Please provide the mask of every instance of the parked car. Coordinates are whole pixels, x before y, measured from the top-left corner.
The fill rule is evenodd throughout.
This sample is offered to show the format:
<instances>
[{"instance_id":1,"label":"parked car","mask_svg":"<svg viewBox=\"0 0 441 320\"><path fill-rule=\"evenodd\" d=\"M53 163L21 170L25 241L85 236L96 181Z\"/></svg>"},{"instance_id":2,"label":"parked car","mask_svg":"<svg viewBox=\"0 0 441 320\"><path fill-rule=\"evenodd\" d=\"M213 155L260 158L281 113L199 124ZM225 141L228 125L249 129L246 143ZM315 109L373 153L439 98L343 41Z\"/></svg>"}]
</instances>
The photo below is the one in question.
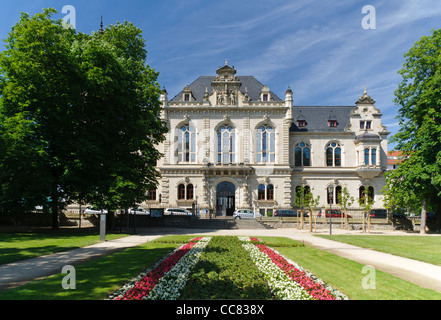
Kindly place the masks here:
<instances>
[{"instance_id":1,"label":"parked car","mask_svg":"<svg viewBox=\"0 0 441 320\"><path fill-rule=\"evenodd\" d=\"M233 217L235 219L254 219L254 213L252 210L248 209L239 209L235 211L234 210Z\"/></svg>"},{"instance_id":2,"label":"parked car","mask_svg":"<svg viewBox=\"0 0 441 320\"><path fill-rule=\"evenodd\" d=\"M188 215L188 216L192 215L192 212L188 210L179 208L168 208L164 210L164 215Z\"/></svg>"},{"instance_id":3,"label":"parked car","mask_svg":"<svg viewBox=\"0 0 441 320\"><path fill-rule=\"evenodd\" d=\"M385 209L373 209L372 211L371 209L370 217L373 218L378 218L383 219L387 218L387 210Z\"/></svg>"},{"instance_id":4,"label":"parked car","mask_svg":"<svg viewBox=\"0 0 441 320\"><path fill-rule=\"evenodd\" d=\"M300 210L286 209L278 209L274 212L274 216L277 217L301 217L301 212ZM303 213L303 217L308 217L308 214L305 210Z\"/></svg>"},{"instance_id":5,"label":"parked car","mask_svg":"<svg viewBox=\"0 0 441 320\"><path fill-rule=\"evenodd\" d=\"M83 212L83 214L106 214L108 213L106 209L101 209L94 207L87 207Z\"/></svg>"},{"instance_id":6,"label":"parked car","mask_svg":"<svg viewBox=\"0 0 441 320\"><path fill-rule=\"evenodd\" d=\"M393 218L398 219L407 219L407 217L404 212L400 211L394 211L393 214Z\"/></svg>"},{"instance_id":7,"label":"parked car","mask_svg":"<svg viewBox=\"0 0 441 320\"><path fill-rule=\"evenodd\" d=\"M336 210L332 209L332 213L331 214L331 209L327 209L326 212L326 216L327 218L331 216L332 217L344 217L344 215L340 210ZM320 211L317 216L320 217L322 216L322 212ZM348 219L353 217L349 214L347 214Z\"/></svg>"},{"instance_id":8,"label":"parked car","mask_svg":"<svg viewBox=\"0 0 441 320\"><path fill-rule=\"evenodd\" d=\"M141 207L136 207L138 208L133 208L129 209L129 214L135 214L146 215L150 215L150 212L147 210Z\"/></svg>"}]
</instances>

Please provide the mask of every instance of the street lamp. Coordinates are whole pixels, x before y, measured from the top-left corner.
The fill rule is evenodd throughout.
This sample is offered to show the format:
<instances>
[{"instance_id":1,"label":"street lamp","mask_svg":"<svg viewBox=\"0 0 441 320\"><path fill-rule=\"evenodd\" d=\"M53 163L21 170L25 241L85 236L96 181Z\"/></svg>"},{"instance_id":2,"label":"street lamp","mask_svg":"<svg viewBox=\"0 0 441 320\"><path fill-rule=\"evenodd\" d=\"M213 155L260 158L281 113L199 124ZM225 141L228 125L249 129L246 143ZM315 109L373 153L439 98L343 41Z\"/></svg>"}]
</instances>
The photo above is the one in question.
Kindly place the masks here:
<instances>
[{"instance_id":1,"label":"street lamp","mask_svg":"<svg viewBox=\"0 0 441 320\"><path fill-rule=\"evenodd\" d=\"M327 189L328 193L329 205L330 207L329 211L330 209L330 235L332 235L332 211L333 193L333 189L334 189L332 184L330 184ZM325 214L326 216L326 213Z\"/></svg>"}]
</instances>

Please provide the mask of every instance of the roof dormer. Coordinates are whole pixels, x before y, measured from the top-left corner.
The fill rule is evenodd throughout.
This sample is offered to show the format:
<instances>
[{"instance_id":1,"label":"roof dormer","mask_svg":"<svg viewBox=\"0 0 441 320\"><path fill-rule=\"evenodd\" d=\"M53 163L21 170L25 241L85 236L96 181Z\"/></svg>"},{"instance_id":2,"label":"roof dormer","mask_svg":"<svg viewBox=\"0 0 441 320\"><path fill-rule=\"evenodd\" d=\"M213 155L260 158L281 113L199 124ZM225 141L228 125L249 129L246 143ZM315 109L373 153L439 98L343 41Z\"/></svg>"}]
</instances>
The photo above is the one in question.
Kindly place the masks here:
<instances>
[{"instance_id":1,"label":"roof dormer","mask_svg":"<svg viewBox=\"0 0 441 320\"><path fill-rule=\"evenodd\" d=\"M187 85L182 92L182 101L187 102L194 101L195 99L192 93L192 92L191 88Z\"/></svg>"},{"instance_id":2,"label":"roof dormer","mask_svg":"<svg viewBox=\"0 0 441 320\"><path fill-rule=\"evenodd\" d=\"M260 95L260 101L265 101L263 102L270 101L271 101L271 92L269 88L266 85L262 87Z\"/></svg>"}]
</instances>

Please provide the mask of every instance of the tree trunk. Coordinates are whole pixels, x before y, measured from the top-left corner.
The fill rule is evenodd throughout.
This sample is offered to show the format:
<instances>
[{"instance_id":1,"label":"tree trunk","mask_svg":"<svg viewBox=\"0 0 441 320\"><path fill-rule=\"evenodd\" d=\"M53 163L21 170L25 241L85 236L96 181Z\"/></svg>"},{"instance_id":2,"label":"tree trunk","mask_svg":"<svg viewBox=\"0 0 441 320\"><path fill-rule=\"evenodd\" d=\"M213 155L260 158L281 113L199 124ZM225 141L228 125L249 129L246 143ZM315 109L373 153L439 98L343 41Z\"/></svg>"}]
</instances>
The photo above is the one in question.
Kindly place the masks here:
<instances>
[{"instance_id":1,"label":"tree trunk","mask_svg":"<svg viewBox=\"0 0 441 320\"><path fill-rule=\"evenodd\" d=\"M52 211L51 216L52 214L52 229L58 229L59 227L59 211L58 198L56 194L52 196L51 207Z\"/></svg>"},{"instance_id":2,"label":"tree trunk","mask_svg":"<svg viewBox=\"0 0 441 320\"><path fill-rule=\"evenodd\" d=\"M309 210L309 232L312 232L312 218L313 210Z\"/></svg>"},{"instance_id":3,"label":"tree trunk","mask_svg":"<svg viewBox=\"0 0 441 320\"><path fill-rule=\"evenodd\" d=\"M427 205L427 201L424 197L423 200L421 214L420 230L420 234L426 234L426 219Z\"/></svg>"}]
</instances>

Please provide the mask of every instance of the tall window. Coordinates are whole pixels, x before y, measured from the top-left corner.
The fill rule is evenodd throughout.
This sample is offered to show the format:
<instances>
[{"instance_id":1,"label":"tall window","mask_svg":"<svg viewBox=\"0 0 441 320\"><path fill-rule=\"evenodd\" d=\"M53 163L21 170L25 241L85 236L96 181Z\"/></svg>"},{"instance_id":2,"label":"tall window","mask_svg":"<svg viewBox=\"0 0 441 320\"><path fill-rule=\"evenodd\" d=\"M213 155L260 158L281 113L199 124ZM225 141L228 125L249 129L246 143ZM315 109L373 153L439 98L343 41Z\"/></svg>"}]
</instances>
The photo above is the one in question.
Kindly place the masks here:
<instances>
[{"instance_id":1,"label":"tall window","mask_svg":"<svg viewBox=\"0 0 441 320\"><path fill-rule=\"evenodd\" d=\"M364 164L367 165L376 165L376 155L377 153L375 148L369 149L370 148L365 148L364 153Z\"/></svg>"},{"instance_id":2,"label":"tall window","mask_svg":"<svg viewBox=\"0 0 441 320\"><path fill-rule=\"evenodd\" d=\"M194 197L194 186L191 184L186 185L182 184L181 184L179 185L178 186L178 200L192 200Z\"/></svg>"},{"instance_id":3,"label":"tall window","mask_svg":"<svg viewBox=\"0 0 441 320\"><path fill-rule=\"evenodd\" d=\"M341 199L342 193L342 187L340 186L336 186L335 189L335 196L336 204L339 204Z\"/></svg>"},{"instance_id":4,"label":"tall window","mask_svg":"<svg viewBox=\"0 0 441 320\"><path fill-rule=\"evenodd\" d=\"M260 184L258 187L258 200L266 200L270 201L274 200L274 187L272 184L268 184L266 187L264 184Z\"/></svg>"},{"instance_id":5,"label":"tall window","mask_svg":"<svg viewBox=\"0 0 441 320\"><path fill-rule=\"evenodd\" d=\"M188 184L190 185L187 185L187 193L186 191L187 196L187 200L193 199L194 195L194 188L192 184Z\"/></svg>"},{"instance_id":6,"label":"tall window","mask_svg":"<svg viewBox=\"0 0 441 320\"><path fill-rule=\"evenodd\" d=\"M265 200L265 185L261 184L258 187L258 200Z\"/></svg>"},{"instance_id":7,"label":"tall window","mask_svg":"<svg viewBox=\"0 0 441 320\"><path fill-rule=\"evenodd\" d=\"M371 129L371 121L360 121L360 129Z\"/></svg>"},{"instance_id":8,"label":"tall window","mask_svg":"<svg viewBox=\"0 0 441 320\"><path fill-rule=\"evenodd\" d=\"M185 200L186 193L185 192L185 186L184 184L180 184L178 187L178 200Z\"/></svg>"},{"instance_id":9,"label":"tall window","mask_svg":"<svg viewBox=\"0 0 441 320\"><path fill-rule=\"evenodd\" d=\"M330 142L326 147L326 160L327 166L331 166L340 167L341 165L341 145L335 142Z\"/></svg>"},{"instance_id":10,"label":"tall window","mask_svg":"<svg viewBox=\"0 0 441 320\"><path fill-rule=\"evenodd\" d=\"M302 142L298 144L297 143L295 150L295 166L311 166L311 162L310 149L309 145Z\"/></svg>"},{"instance_id":11,"label":"tall window","mask_svg":"<svg viewBox=\"0 0 441 320\"><path fill-rule=\"evenodd\" d=\"M371 149L371 163L372 165L376 165L376 149L374 148L375 149Z\"/></svg>"},{"instance_id":12,"label":"tall window","mask_svg":"<svg viewBox=\"0 0 441 320\"><path fill-rule=\"evenodd\" d=\"M296 204L301 204L301 199L299 198L303 197L303 198L307 195L311 193L311 190L309 186L308 185L303 187L303 195L302 192L302 186L297 186L295 190L295 197L300 199L296 201Z\"/></svg>"},{"instance_id":13,"label":"tall window","mask_svg":"<svg viewBox=\"0 0 441 320\"><path fill-rule=\"evenodd\" d=\"M217 135L218 137L218 163L225 163L223 164L232 163L235 161L235 135L233 127L229 126L223 126L219 128Z\"/></svg>"},{"instance_id":14,"label":"tall window","mask_svg":"<svg viewBox=\"0 0 441 320\"><path fill-rule=\"evenodd\" d=\"M367 147L364 151L364 163L365 165L369 165L369 157L370 151Z\"/></svg>"},{"instance_id":15,"label":"tall window","mask_svg":"<svg viewBox=\"0 0 441 320\"><path fill-rule=\"evenodd\" d=\"M184 125L179 129L178 138L178 162L196 162L196 134L194 128L188 125Z\"/></svg>"},{"instance_id":16,"label":"tall window","mask_svg":"<svg viewBox=\"0 0 441 320\"><path fill-rule=\"evenodd\" d=\"M270 126L262 126L258 129L257 134L256 142L257 148L257 162L275 162L275 133L274 129Z\"/></svg>"},{"instance_id":17,"label":"tall window","mask_svg":"<svg viewBox=\"0 0 441 320\"><path fill-rule=\"evenodd\" d=\"M274 200L274 186L272 184L268 184L270 185L267 185L267 200Z\"/></svg>"},{"instance_id":18,"label":"tall window","mask_svg":"<svg viewBox=\"0 0 441 320\"><path fill-rule=\"evenodd\" d=\"M359 199L364 202L366 201L366 196L368 196L368 201L372 202L374 198L374 188L371 186L368 187L362 186L359 189Z\"/></svg>"},{"instance_id":19,"label":"tall window","mask_svg":"<svg viewBox=\"0 0 441 320\"><path fill-rule=\"evenodd\" d=\"M152 201L156 200L156 198L157 190L155 189L151 190L146 191L149 193L147 193L148 199L146 199Z\"/></svg>"}]
</instances>

